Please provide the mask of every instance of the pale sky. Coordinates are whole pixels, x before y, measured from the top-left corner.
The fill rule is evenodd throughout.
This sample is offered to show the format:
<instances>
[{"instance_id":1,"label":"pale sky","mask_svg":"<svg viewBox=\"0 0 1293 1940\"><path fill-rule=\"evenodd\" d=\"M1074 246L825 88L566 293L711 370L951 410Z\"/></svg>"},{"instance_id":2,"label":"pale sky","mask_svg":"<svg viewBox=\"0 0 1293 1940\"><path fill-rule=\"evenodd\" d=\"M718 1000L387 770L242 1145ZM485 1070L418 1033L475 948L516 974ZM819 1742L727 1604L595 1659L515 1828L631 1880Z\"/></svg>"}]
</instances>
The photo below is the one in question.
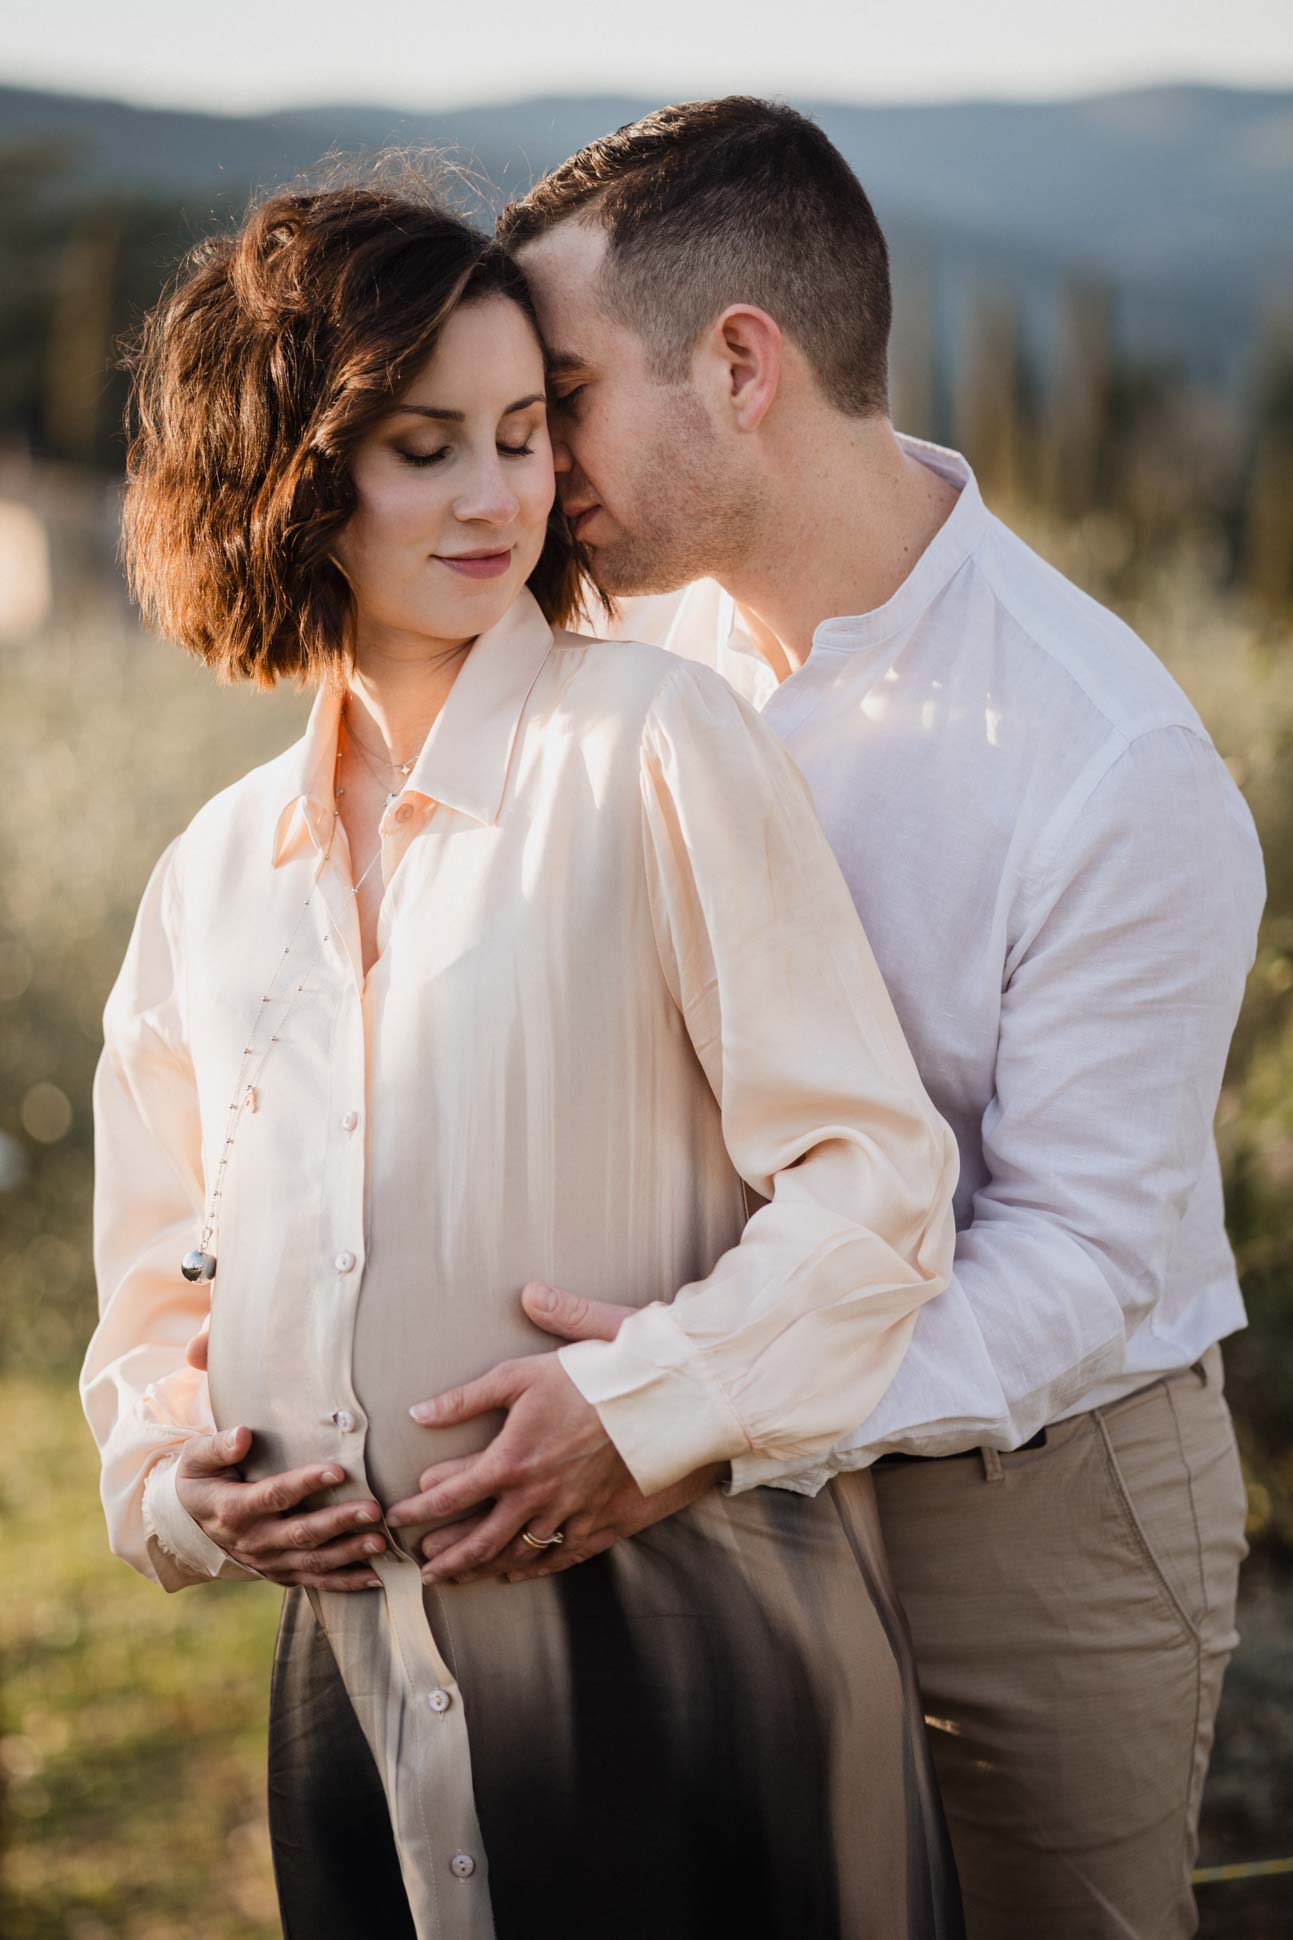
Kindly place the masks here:
<instances>
[{"instance_id":1,"label":"pale sky","mask_svg":"<svg viewBox=\"0 0 1293 1940\"><path fill-rule=\"evenodd\" d=\"M252 111L325 102L372 102L414 109L543 93L613 92L663 99L736 91L859 101L983 96L1059 96L1152 82L1194 80L1273 88L1293 86L1293 0L883 0L748 0L738 8L726 0L459 0L450 5L404 0L278 5L266 0L120 0L5 0L0 13L0 82L177 107Z\"/></svg>"}]
</instances>

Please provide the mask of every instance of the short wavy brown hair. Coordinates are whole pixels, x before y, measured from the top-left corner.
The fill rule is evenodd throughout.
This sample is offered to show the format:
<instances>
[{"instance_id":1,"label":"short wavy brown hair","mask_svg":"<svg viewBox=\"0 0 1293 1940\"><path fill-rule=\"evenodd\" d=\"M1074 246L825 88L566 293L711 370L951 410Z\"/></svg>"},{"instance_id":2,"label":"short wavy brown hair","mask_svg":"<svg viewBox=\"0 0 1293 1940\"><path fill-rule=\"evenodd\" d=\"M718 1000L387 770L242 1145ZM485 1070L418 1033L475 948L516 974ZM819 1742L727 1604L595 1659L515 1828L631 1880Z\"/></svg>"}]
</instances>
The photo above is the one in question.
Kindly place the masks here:
<instances>
[{"instance_id":1,"label":"short wavy brown hair","mask_svg":"<svg viewBox=\"0 0 1293 1940\"><path fill-rule=\"evenodd\" d=\"M538 325L522 273L506 250L426 194L355 182L321 189L277 192L253 209L237 233L205 240L189 254L173 286L147 318L123 361L132 378L122 545L129 586L147 623L209 665L223 682L246 680L267 689L286 676L300 685L339 676L351 652L354 606L348 584L328 553L356 504L349 466L357 445L430 357L445 321L458 305L498 294L512 300ZM563 625L579 610L585 565L559 506L554 505L545 546L529 584L551 624Z\"/></svg>"}]
</instances>

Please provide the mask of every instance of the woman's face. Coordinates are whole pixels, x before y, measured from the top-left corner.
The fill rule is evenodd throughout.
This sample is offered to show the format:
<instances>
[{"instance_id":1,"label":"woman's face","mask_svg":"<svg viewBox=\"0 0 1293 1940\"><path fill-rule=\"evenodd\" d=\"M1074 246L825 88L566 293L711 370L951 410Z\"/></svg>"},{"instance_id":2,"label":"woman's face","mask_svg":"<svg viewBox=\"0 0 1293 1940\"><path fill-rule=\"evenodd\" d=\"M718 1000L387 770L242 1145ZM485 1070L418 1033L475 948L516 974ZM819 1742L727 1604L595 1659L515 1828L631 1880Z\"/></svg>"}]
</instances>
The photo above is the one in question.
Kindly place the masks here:
<instances>
[{"instance_id":1,"label":"woman's face","mask_svg":"<svg viewBox=\"0 0 1293 1940\"><path fill-rule=\"evenodd\" d=\"M333 548L351 587L357 611L357 650L405 651L426 640L462 642L496 624L521 589L539 559L555 490L546 423L544 358L531 322L513 301L499 295L463 304L448 318L434 352L389 413L366 434L351 463L357 505Z\"/></svg>"}]
</instances>

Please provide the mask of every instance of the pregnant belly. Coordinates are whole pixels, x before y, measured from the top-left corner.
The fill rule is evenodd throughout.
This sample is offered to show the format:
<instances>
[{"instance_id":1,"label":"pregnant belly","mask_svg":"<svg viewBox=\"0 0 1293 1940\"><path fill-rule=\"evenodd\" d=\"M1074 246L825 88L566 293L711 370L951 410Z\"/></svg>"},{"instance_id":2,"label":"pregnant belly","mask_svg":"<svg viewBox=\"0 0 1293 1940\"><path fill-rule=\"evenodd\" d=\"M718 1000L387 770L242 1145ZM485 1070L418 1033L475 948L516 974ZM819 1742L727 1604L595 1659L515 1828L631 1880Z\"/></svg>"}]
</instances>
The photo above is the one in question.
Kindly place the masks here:
<instances>
[{"instance_id":1,"label":"pregnant belly","mask_svg":"<svg viewBox=\"0 0 1293 1940\"><path fill-rule=\"evenodd\" d=\"M310 1497L304 1507L371 1494L384 1508L419 1491L419 1477L428 1466L483 1449L503 1424L504 1414L496 1410L454 1427L428 1430L410 1419L409 1406L483 1375L503 1360L556 1348L560 1344L531 1325L519 1305L520 1279L458 1296L372 1262L366 1270L353 1314L341 1303L259 1281L258 1275L222 1267L213 1291L208 1357L210 1396L217 1428L249 1427L255 1440L240 1470L249 1481L308 1465L336 1464L346 1472L343 1484ZM429 1523L401 1538L413 1544Z\"/></svg>"},{"instance_id":2,"label":"pregnant belly","mask_svg":"<svg viewBox=\"0 0 1293 1940\"><path fill-rule=\"evenodd\" d=\"M530 1324L520 1306L520 1280L466 1300L440 1299L422 1289L420 1298L407 1298L385 1274L364 1286L354 1335L354 1388L368 1422L364 1462L374 1495L384 1508L419 1491L419 1477L429 1466L482 1450L504 1426L505 1414L497 1409L449 1428L425 1428L411 1419L409 1407L486 1374L504 1360L555 1349L559 1343ZM410 1530L414 1543L424 1529Z\"/></svg>"}]
</instances>

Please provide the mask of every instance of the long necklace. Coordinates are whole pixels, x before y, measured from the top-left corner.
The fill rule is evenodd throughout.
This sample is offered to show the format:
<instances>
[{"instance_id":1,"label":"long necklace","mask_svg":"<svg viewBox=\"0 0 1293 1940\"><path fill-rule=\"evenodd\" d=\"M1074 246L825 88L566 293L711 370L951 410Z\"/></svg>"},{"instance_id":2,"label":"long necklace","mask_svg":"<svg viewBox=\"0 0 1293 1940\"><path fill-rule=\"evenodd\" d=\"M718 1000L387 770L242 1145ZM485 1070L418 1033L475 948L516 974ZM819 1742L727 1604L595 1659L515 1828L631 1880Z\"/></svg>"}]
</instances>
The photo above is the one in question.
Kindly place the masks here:
<instances>
[{"instance_id":1,"label":"long necklace","mask_svg":"<svg viewBox=\"0 0 1293 1940\"><path fill-rule=\"evenodd\" d=\"M218 1262L212 1247L218 1227L219 1207L225 1175L243 1114L257 1111L257 1084L275 1045L280 1042L284 1024L329 938L326 931L291 992L274 995L313 900L313 891L307 897L254 1016L227 1115L226 1133L205 1215L198 1247L184 1254L179 1271L187 1281L213 1280ZM334 771L334 809L327 845L315 877L316 885L327 867L339 818L337 803L346 790L337 782ZM267 1042L258 1047L255 1035L261 1019L275 1002L285 1005ZM355 898L383 853L380 840L377 850L351 888ZM335 763L341 762L342 750L339 743Z\"/></svg>"}]
</instances>

